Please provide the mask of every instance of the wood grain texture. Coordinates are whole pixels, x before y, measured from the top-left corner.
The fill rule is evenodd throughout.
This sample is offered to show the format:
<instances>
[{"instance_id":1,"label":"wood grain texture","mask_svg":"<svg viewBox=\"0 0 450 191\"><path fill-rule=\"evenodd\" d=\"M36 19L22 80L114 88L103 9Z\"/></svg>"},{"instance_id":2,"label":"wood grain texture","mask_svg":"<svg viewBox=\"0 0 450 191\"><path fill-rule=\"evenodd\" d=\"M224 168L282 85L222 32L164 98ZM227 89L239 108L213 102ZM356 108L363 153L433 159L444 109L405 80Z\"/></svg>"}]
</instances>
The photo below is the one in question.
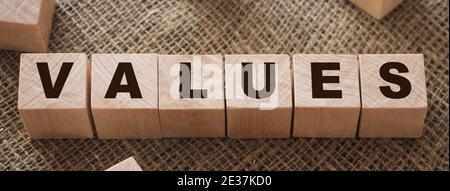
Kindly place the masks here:
<instances>
[{"instance_id":1,"label":"wood grain texture","mask_svg":"<svg viewBox=\"0 0 450 191\"><path fill-rule=\"evenodd\" d=\"M292 110L292 97L290 63L289 56L280 54L257 54L253 55L225 55L225 73L227 116L227 126L228 136L232 138L286 138L290 137ZM242 83L242 62L249 62L253 63L253 83L256 91L264 88L265 84L265 71L263 66L264 62L270 62L275 63L275 88L273 94L266 98L258 99L249 97L243 92Z\"/></svg>"},{"instance_id":2,"label":"wood grain texture","mask_svg":"<svg viewBox=\"0 0 450 191\"><path fill-rule=\"evenodd\" d=\"M359 69L356 55L310 54L297 54L293 56L294 70L294 92L295 96L294 101L295 102L293 136L298 137L321 137L344 138L351 138L356 136L357 127L361 104L360 104L359 81ZM339 63L339 70L322 70L322 76L339 76L339 83L323 83L323 90L341 90L342 98L313 98L312 93L312 77L311 68L313 63L315 64L318 62L332 62Z\"/></svg>"},{"instance_id":3,"label":"wood grain texture","mask_svg":"<svg viewBox=\"0 0 450 191\"><path fill-rule=\"evenodd\" d=\"M98 137L102 139L128 139L157 138L161 138L161 132L159 124L158 107L158 83L157 54L93 54L92 58L91 103L93 118L95 122ZM119 63L131 63L142 98L132 98L129 92L121 92L117 93L115 98L104 98L107 92ZM121 85L127 85L126 77L122 75Z\"/></svg>"},{"instance_id":4,"label":"wood grain texture","mask_svg":"<svg viewBox=\"0 0 450 191\"><path fill-rule=\"evenodd\" d=\"M60 53L56 54L21 54L18 99L18 108L22 117L25 126L28 131L31 138L36 139L53 139L76 138L92 138L93 136L91 125L91 121L89 103L89 65L86 54L82 53L79 54L75 53L65 54ZM58 98L46 98L40 76L36 64L38 62L48 62L50 75L53 83L58 75L63 62L72 62L74 63Z\"/></svg>"},{"instance_id":5,"label":"wood grain texture","mask_svg":"<svg viewBox=\"0 0 450 191\"><path fill-rule=\"evenodd\" d=\"M142 171L141 167L139 165L136 160L132 157L130 157L111 167L104 171Z\"/></svg>"},{"instance_id":6,"label":"wood grain texture","mask_svg":"<svg viewBox=\"0 0 450 191\"><path fill-rule=\"evenodd\" d=\"M376 19L380 20L390 13L393 10L404 0L349 0L355 5L363 10Z\"/></svg>"},{"instance_id":7,"label":"wood grain texture","mask_svg":"<svg viewBox=\"0 0 450 191\"><path fill-rule=\"evenodd\" d=\"M375 138L380 137L409 138L421 137L427 110L427 101L426 86L423 55L419 54L381 54L379 55L359 55L360 67L362 107L359 131L359 137ZM397 73L399 71L391 70L392 73L405 77L410 81L411 87L411 92L407 97L400 99L395 99L389 98L383 95L380 90L380 86L390 86L395 92L401 88L398 85L387 82L380 77L379 71L381 66L387 62L399 62L405 65L409 71L408 73Z\"/></svg>"},{"instance_id":8,"label":"wood grain texture","mask_svg":"<svg viewBox=\"0 0 450 191\"><path fill-rule=\"evenodd\" d=\"M221 137L225 136L225 113L224 94L223 71L223 57L220 55L159 55L159 110L162 134L163 137ZM193 89L204 89L208 91L208 97L204 98L186 98L180 99L178 88L180 83L180 78L179 74L181 62L197 63L198 65L192 67L192 72L191 79ZM171 94L171 88L174 88L173 94ZM218 70L210 70L213 68Z\"/></svg>"},{"instance_id":9,"label":"wood grain texture","mask_svg":"<svg viewBox=\"0 0 450 191\"><path fill-rule=\"evenodd\" d=\"M48 52L48 43L51 31L55 6L55 0L2 0L0 3L0 49L5 49L22 51L27 52Z\"/></svg>"}]
</instances>

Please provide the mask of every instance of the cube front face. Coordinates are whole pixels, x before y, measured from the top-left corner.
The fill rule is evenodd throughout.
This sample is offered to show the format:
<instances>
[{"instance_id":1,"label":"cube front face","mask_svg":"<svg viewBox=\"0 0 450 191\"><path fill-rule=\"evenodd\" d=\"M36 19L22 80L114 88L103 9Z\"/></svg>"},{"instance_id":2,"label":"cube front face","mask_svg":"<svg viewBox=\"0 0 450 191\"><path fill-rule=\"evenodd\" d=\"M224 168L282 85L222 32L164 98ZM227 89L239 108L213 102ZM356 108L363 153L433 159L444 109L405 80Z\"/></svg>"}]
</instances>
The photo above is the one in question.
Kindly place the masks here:
<instances>
[{"instance_id":1,"label":"cube front face","mask_svg":"<svg viewBox=\"0 0 450 191\"><path fill-rule=\"evenodd\" d=\"M52 25L53 16L55 8L55 0L35 0L31 1L27 0L5 0L0 3L0 48L2 49L17 50L27 52L48 52L48 43Z\"/></svg>"},{"instance_id":2,"label":"cube front face","mask_svg":"<svg viewBox=\"0 0 450 191\"><path fill-rule=\"evenodd\" d=\"M92 112L98 138L103 139L146 139L150 138L153 139L157 138L161 138L161 130L159 124L159 118L157 109L136 109L124 108L122 109L92 109Z\"/></svg>"},{"instance_id":3,"label":"cube front face","mask_svg":"<svg viewBox=\"0 0 450 191\"><path fill-rule=\"evenodd\" d=\"M223 71L223 57L220 55L159 55L159 110L161 123L162 137L221 137L225 136L225 111L224 94Z\"/></svg>"},{"instance_id":4,"label":"cube front face","mask_svg":"<svg viewBox=\"0 0 450 191\"><path fill-rule=\"evenodd\" d=\"M186 137L190 138L201 137L225 137L225 109L171 109L165 110L163 109L159 111L160 115L162 134L163 137L181 138Z\"/></svg>"},{"instance_id":5,"label":"cube front face","mask_svg":"<svg viewBox=\"0 0 450 191\"><path fill-rule=\"evenodd\" d=\"M258 55L225 55L225 68L227 119L228 136L232 138L286 138L290 137L292 106L290 63L288 55Z\"/></svg>"},{"instance_id":6,"label":"cube front face","mask_svg":"<svg viewBox=\"0 0 450 191\"><path fill-rule=\"evenodd\" d=\"M379 20L386 16L387 15L399 5L403 0L352 0L350 1L373 17Z\"/></svg>"},{"instance_id":7,"label":"cube front face","mask_svg":"<svg viewBox=\"0 0 450 191\"><path fill-rule=\"evenodd\" d=\"M290 138L290 133L292 108L282 108L270 110L259 110L254 108L252 109L227 109L227 118L228 136L232 138Z\"/></svg>"},{"instance_id":8,"label":"cube front face","mask_svg":"<svg viewBox=\"0 0 450 191\"><path fill-rule=\"evenodd\" d=\"M48 50L47 43L43 43L44 40L42 39L39 31L39 27L35 25L22 25L7 23L0 23L0 47L1 49L22 51L27 52L47 52Z\"/></svg>"},{"instance_id":9,"label":"cube front face","mask_svg":"<svg viewBox=\"0 0 450 191\"><path fill-rule=\"evenodd\" d=\"M362 109L361 114L359 137L418 137L422 134L423 124L424 123L427 109L427 99L423 55L409 54L385 54L381 55L360 55L360 68Z\"/></svg>"},{"instance_id":10,"label":"cube front face","mask_svg":"<svg viewBox=\"0 0 450 191\"><path fill-rule=\"evenodd\" d=\"M88 109L72 109L69 108L65 109L19 109L22 118L29 135L33 139L76 139L93 138L93 134L91 124L90 113Z\"/></svg>"},{"instance_id":11,"label":"cube front face","mask_svg":"<svg viewBox=\"0 0 450 191\"><path fill-rule=\"evenodd\" d=\"M86 54L21 54L18 100L18 107L26 126L32 138L89 138L93 137L89 116L90 114L88 106L88 71L89 65Z\"/></svg>"},{"instance_id":12,"label":"cube front face","mask_svg":"<svg viewBox=\"0 0 450 191\"><path fill-rule=\"evenodd\" d=\"M359 83L359 69L356 55L322 55L296 54L293 59L294 65L294 91L295 95L294 102L295 107L294 118L293 136L298 137L329 137L350 138L356 136L358 122L361 104L360 102Z\"/></svg>"},{"instance_id":13,"label":"cube front face","mask_svg":"<svg viewBox=\"0 0 450 191\"><path fill-rule=\"evenodd\" d=\"M91 105L93 117L95 122L98 136L103 139L122 139L127 138L131 139L144 138L161 138L158 113L158 74L157 55L153 54L95 54L92 55L91 98Z\"/></svg>"},{"instance_id":14,"label":"cube front face","mask_svg":"<svg viewBox=\"0 0 450 191\"><path fill-rule=\"evenodd\" d=\"M426 113L426 108L412 108L408 109L404 108L387 109L363 108L361 114L360 122L359 137L364 138L417 138L422 136L423 129Z\"/></svg>"}]
</instances>

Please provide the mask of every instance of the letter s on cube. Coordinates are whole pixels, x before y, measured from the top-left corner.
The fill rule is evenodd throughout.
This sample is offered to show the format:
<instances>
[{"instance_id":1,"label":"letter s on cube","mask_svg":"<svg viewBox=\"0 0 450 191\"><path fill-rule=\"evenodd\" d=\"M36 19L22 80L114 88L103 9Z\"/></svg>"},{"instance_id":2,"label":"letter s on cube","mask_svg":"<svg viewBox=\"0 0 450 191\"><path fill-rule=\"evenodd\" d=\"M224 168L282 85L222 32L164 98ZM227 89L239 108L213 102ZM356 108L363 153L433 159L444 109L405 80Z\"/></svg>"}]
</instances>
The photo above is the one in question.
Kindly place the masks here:
<instances>
[{"instance_id":1,"label":"letter s on cube","mask_svg":"<svg viewBox=\"0 0 450 191\"><path fill-rule=\"evenodd\" d=\"M387 137L392 138L412 138L421 137L427 110L427 98L423 55L419 54L385 54L371 55L365 54L359 56L360 68L361 94L362 106L359 131L359 137L368 138L383 138Z\"/></svg>"}]
</instances>

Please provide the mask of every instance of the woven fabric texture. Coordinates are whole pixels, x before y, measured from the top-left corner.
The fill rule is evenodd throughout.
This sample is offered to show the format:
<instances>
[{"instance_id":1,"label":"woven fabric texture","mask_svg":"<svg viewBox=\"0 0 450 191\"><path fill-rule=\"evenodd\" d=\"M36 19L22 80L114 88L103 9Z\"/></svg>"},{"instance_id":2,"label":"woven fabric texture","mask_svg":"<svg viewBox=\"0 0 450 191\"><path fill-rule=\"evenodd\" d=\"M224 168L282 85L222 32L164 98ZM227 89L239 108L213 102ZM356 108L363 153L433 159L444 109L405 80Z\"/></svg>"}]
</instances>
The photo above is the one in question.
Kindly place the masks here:
<instances>
[{"instance_id":1,"label":"woven fabric texture","mask_svg":"<svg viewBox=\"0 0 450 191\"><path fill-rule=\"evenodd\" d=\"M103 170L133 155L144 170L449 170L449 115L448 104L449 90L448 82L449 60L449 9L448 0L407 0L382 21L376 21L345 0L239 0L166 0L162 1L110 0L99 1L79 0L60 0L57 6L50 43L50 52L122 53L200 54L251 53L311 53L315 54L326 53L423 53L425 57L428 103L428 110L423 137L419 139L285 139L238 140L225 138L215 139L110 140L30 140L17 109L17 96L20 52L0 51L0 170Z\"/></svg>"}]
</instances>

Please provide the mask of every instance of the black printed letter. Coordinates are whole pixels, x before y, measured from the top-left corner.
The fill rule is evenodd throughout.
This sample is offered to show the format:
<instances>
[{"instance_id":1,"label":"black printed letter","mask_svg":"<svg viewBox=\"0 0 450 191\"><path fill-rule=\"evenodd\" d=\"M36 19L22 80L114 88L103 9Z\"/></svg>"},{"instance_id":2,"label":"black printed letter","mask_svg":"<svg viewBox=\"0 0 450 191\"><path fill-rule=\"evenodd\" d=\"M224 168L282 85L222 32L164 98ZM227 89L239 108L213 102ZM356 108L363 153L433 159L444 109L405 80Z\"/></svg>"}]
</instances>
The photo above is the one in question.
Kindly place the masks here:
<instances>
[{"instance_id":1,"label":"black printed letter","mask_svg":"<svg viewBox=\"0 0 450 191\"><path fill-rule=\"evenodd\" d=\"M242 76L243 80L242 82L244 93L248 96L257 99L261 99L266 98L272 95L275 89L275 73L274 75L275 67L275 63L264 63L265 67L265 83L266 81L265 87L261 90L256 91L254 87L253 86L253 74L252 63L248 62L245 62L241 64L243 68L242 71Z\"/></svg>"},{"instance_id":2,"label":"black printed letter","mask_svg":"<svg viewBox=\"0 0 450 191\"><path fill-rule=\"evenodd\" d=\"M187 62L181 62L180 65L180 84L179 89L180 95L180 99L187 98L206 98L207 96L207 90L202 90L204 89L197 90L191 89L191 63Z\"/></svg>"},{"instance_id":3,"label":"black printed letter","mask_svg":"<svg viewBox=\"0 0 450 191\"><path fill-rule=\"evenodd\" d=\"M339 76L323 76L323 70L340 70L340 63L334 62L329 62L331 63L326 62L322 63L318 62L316 63L311 63L311 70L312 92L312 97L315 98L342 98L342 91L340 90L324 90L323 88L323 84L326 83L340 83Z\"/></svg>"},{"instance_id":4,"label":"black printed letter","mask_svg":"<svg viewBox=\"0 0 450 191\"><path fill-rule=\"evenodd\" d=\"M46 98L58 98L67 79L73 65L73 63L68 62L64 62L56 79L54 86L53 87L52 82L49 70L48 63L42 62L38 62L37 65L38 70L41 80Z\"/></svg>"},{"instance_id":5,"label":"black printed letter","mask_svg":"<svg viewBox=\"0 0 450 191\"><path fill-rule=\"evenodd\" d=\"M382 78L382 79L388 82L396 84L400 86L400 90L396 92L392 90L389 86L381 86L379 87L382 94L387 97L393 99L401 99L406 97L410 94L411 90L411 84L409 80L403 76L397 75L390 73L391 68L392 69L396 69L399 73L407 73L409 72L407 67L403 64L398 62L388 62L381 66L379 73Z\"/></svg>"},{"instance_id":6,"label":"black printed letter","mask_svg":"<svg viewBox=\"0 0 450 191\"><path fill-rule=\"evenodd\" d=\"M142 98L141 92L131 63L127 62L120 62L117 67L109 87L105 96L105 98L116 98L118 92L129 92L131 98ZM125 85L121 85L121 81L123 77L124 75L126 78L127 84Z\"/></svg>"}]
</instances>

